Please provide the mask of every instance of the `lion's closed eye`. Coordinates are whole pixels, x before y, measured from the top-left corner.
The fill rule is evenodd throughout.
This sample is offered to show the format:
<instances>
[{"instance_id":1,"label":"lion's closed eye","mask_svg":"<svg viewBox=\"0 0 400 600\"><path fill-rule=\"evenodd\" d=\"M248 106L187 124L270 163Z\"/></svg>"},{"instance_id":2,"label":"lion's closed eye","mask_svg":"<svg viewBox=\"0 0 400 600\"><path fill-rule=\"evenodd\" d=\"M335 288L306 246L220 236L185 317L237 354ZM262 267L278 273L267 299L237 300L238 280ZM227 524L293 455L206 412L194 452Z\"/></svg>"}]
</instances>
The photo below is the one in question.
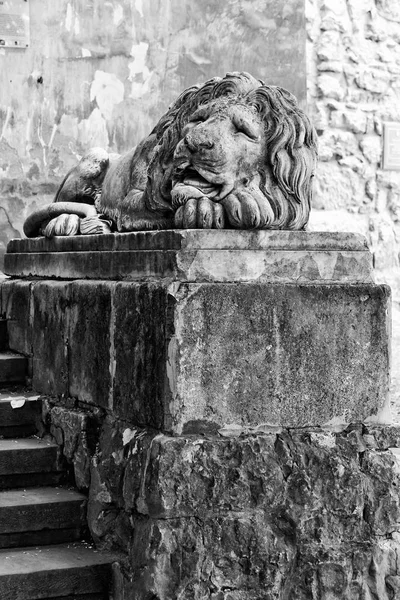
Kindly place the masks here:
<instances>
[{"instance_id":1,"label":"lion's closed eye","mask_svg":"<svg viewBox=\"0 0 400 600\"><path fill-rule=\"evenodd\" d=\"M183 133L185 135L192 129L198 125L206 121L208 117L206 115L202 114L195 114L191 116L189 120L186 124L184 128Z\"/></svg>"},{"instance_id":2,"label":"lion's closed eye","mask_svg":"<svg viewBox=\"0 0 400 600\"><path fill-rule=\"evenodd\" d=\"M232 120L234 126L237 133L242 133L253 141L259 141L259 133L254 125L250 122L246 120L242 117L238 115L233 115Z\"/></svg>"},{"instance_id":3,"label":"lion's closed eye","mask_svg":"<svg viewBox=\"0 0 400 600\"><path fill-rule=\"evenodd\" d=\"M205 122L209 117L209 112L203 109L199 109L201 110L198 110L194 113L191 116L188 123L190 125L196 124L201 122Z\"/></svg>"},{"instance_id":4,"label":"lion's closed eye","mask_svg":"<svg viewBox=\"0 0 400 600\"><path fill-rule=\"evenodd\" d=\"M204 119L192 119L187 123L187 127L191 128L199 124L204 122L206 120Z\"/></svg>"}]
</instances>

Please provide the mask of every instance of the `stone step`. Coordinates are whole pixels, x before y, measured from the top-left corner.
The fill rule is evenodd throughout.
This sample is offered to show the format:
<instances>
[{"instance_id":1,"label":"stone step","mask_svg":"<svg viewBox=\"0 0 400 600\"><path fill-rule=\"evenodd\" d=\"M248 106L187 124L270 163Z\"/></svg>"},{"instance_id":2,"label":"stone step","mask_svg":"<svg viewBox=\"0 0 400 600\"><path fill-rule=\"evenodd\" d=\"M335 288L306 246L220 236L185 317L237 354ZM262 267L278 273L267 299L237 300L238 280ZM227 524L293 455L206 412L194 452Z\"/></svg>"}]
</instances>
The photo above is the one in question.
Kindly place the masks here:
<instances>
[{"instance_id":1,"label":"stone step","mask_svg":"<svg viewBox=\"0 0 400 600\"><path fill-rule=\"evenodd\" d=\"M0 383L23 383L26 379L28 363L28 359L24 356L10 351L2 351L0 354Z\"/></svg>"},{"instance_id":2,"label":"stone step","mask_svg":"<svg viewBox=\"0 0 400 600\"><path fill-rule=\"evenodd\" d=\"M86 497L78 492L60 487L40 487L40 488L4 490L0 492L0 548L61 543L80 539L86 530Z\"/></svg>"},{"instance_id":3,"label":"stone step","mask_svg":"<svg viewBox=\"0 0 400 600\"><path fill-rule=\"evenodd\" d=\"M109 600L108 592L111 581L111 565L114 559L109 555L97 552L83 544L70 544L64 545L50 546L32 549L24 548L0 550L0 596L1 600L78 600Z\"/></svg>"},{"instance_id":4,"label":"stone step","mask_svg":"<svg viewBox=\"0 0 400 600\"><path fill-rule=\"evenodd\" d=\"M59 460L57 444L48 441L35 438L24 438L22 439L0 439L0 489L16 487L27 487L45 485L56 485L62 480L64 473Z\"/></svg>"},{"instance_id":5,"label":"stone step","mask_svg":"<svg viewBox=\"0 0 400 600\"><path fill-rule=\"evenodd\" d=\"M4 390L0 392L0 437L5 438L14 438L33 435L37 430L36 424L40 417L41 411L41 403L38 395L33 392Z\"/></svg>"},{"instance_id":6,"label":"stone step","mask_svg":"<svg viewBox=\"0 0 400 600\"><path fill-rule=\"evenodd\" d=\"M0 351L3 351L8 349L8 339L7 324L7 320L5 319L0 318Z\"/></svg>"}]
</instances>

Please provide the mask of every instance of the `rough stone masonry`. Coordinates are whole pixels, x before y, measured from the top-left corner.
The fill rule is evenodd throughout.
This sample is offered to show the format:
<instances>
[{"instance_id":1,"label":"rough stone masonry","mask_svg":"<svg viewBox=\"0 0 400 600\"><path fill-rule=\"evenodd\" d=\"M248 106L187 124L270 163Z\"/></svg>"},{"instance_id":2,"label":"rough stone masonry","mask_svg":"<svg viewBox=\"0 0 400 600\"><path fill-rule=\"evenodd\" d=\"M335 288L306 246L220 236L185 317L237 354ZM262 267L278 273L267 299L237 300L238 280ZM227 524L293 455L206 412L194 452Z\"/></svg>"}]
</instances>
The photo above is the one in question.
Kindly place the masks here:
<instances>
[{"instance_id":1,"label":"rough stone masonry","mask_svg":"<svg viewBox=\"0 0 400 600\"><path fill-rule=\"evenodd\" d=\"M359 232L366 236L373 253L377 279L391 285L393 296L393 345L392 402L394 419L399 423L400 375L398 355L400 346L399 275L400 171L383 170L383 136L384 122L400 122L400 40L399 35L400 13L398 0L306 0L307 41L307 77L309 113L317 129L319 138L319 167L316 176L314 203L311 224L315 230L346 231Z\"/></svg>"},{"instance_id":2,"label":"rough stone masonry","mask_svg":"<svg viewBox=\"0 0 400 600\"><path fill-rule=\"evenodd\" d=\"M331 600L375 598L393 600L400 592L399 551L399 474L400 430L383 424L388 419L390 294L387 287L372 282L372 259L362 237L345 234L313 234L302 232L170 231L16 241L10 245L5 264L13 278L1 285L2 311L8 316L10 347L31 357L33 387L44 394L43 421L74 469L77 485L89 493L88 524L97 546L119 552L120 564L114 568L116 600L206 600Z\"/></svg>"}]
</instances>

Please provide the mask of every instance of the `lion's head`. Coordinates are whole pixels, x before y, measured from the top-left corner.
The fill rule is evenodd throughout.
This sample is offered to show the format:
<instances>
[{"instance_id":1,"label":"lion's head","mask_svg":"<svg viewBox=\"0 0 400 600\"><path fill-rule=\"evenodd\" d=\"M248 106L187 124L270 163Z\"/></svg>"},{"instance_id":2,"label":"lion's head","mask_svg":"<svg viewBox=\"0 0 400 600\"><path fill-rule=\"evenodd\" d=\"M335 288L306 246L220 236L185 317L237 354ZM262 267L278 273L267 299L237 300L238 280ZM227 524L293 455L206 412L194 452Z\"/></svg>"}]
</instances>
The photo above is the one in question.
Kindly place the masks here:
<instances>
[{"instance_id":1,"label":"lion's head","mask_svg":"<svg viewBox=\"0 0 400 600\"><path fill-rule=\"evenodd\" d=\"M266 85L245 73L230 73L222 79L216 78L199 87L186 90L154 129L158 142L148 172L151 188L148 194L148 203L153 210L165 210L171 205L176 212L175 224L182 227L221 226L217 221L225 213L231 226L237 228L302 229L308 221L312 191L312 180L317 158L316 134L307 117L299 108L293 95L281 88Z\"/></svg>"}]
</instances>

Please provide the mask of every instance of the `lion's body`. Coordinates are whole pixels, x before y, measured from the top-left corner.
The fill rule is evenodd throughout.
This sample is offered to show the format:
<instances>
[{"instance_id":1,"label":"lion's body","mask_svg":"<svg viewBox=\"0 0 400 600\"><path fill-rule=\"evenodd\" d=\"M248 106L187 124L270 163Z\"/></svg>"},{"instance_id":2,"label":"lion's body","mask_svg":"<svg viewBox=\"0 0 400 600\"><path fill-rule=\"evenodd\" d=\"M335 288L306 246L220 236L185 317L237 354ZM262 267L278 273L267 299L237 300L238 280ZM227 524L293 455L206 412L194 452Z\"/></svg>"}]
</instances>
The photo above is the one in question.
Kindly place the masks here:
<instances>
[{"instance_id":1,"label":"lion's body","mask_svg":"<svg viewBox=\"0 0 400 600\"><path fill-rule=\"evenodd\" d=\"M272 86L267 86L245 73L232 73L186 90L160 120L152 132L137 148L110 164L106 173L101 175L102 189L97 195L95 205L98 212L113 223L116 230L125 231L179 227L184 228L303 229L308 221L312 191L312 180L317 159L316 134L308 119L298 107L295 99L288 91ZM57 196L63 200L80 201L79 194L66 199L62 186ZM69 190L74 188L67 176L62 185ZM70 176L79 181L79 169Z\"/></svg>"}]
</instances>

